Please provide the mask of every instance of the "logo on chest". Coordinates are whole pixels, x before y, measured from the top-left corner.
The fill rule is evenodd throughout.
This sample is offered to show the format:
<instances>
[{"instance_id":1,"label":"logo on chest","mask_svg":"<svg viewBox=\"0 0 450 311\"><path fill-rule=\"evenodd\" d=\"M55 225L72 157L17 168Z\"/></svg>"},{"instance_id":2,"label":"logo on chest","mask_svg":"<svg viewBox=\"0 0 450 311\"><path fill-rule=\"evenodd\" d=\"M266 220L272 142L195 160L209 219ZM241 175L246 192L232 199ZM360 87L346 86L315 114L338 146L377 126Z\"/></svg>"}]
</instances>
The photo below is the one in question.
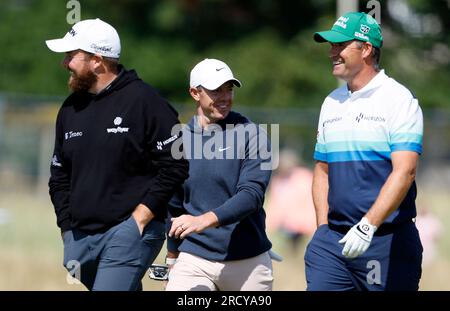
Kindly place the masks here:
<instances>
[{"instance_id":1,"label":"logo on chest","mask_svg":"<svg viewBox=\"0 0 450 311\"><path fill-rule=\"evenodd\" d=\"M78 132L70 131L68 132L66 132L64 136L65 138L65 140L67 140L77 137L81 137L83 134L83 132L79 131Z\"/></svg>"},{"instance_id":2,"label":"logo on chest","mask_svg":"<svg viewBox=\"0 0 450 311\"><path fill-rule=\"evenodd\" d=\"M364 113L360 113L356 116L355 121L359 123L362 121L377 122L386 122L385 118L381 116L369 116L362 114Z\"/></svg>"},{"instance_id":3,"label":"logo on chest","mask_svg":"<svg viewBox=\"0 0 450 311\"><path fill-rule=\"evenodd\" d=\"M322 127L326 127L328 125L333 124L333 123L342 121L344 119L341 117L333 117L335 118L328 119L323 122Z\"/></svg>"},{"instance_id":4,"label":"logo on chest","mask_svg":"<svg viewBox=\"0 0 450 311\"><path fill-rule=\"evenodd\" d=\"M107 128L107 133L124 133L129 131L129 128L127 127L122 127L120 126L123 120L121 117L116 117L113 121L113 122L116 127L112 128Z\"/></svg>"}]
</instances>

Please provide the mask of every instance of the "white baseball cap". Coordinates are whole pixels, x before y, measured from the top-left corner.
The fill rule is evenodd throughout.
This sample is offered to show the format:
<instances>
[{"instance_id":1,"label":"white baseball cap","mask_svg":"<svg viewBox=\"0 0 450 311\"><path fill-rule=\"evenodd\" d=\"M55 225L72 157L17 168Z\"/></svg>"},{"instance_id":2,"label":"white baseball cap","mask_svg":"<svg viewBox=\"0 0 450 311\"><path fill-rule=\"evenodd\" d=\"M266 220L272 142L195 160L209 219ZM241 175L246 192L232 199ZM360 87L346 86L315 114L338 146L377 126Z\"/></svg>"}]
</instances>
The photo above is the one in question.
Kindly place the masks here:
<instances>
[{"instance_id":1,"label":"white baseball cap","mask_svg":"<svg viewBox=\"0 0 450 311\"><path fill-rule=\"evenodd\" d=\"M241 82L234 77L232 72L228 65L221 61L216 59L210 59L206 58L195 66L191 71L190 76L190 87L196 87L201 86L209 90L214 90L218 88L223 84L228 81L232 81L236 86L241 87Z\"/></svg>"},{"instance_id":2,"label":"white baseball cap","mask_svg":"<svg viewBox=\"0 0 450 311\"><path fill-rule=\"evenodd\" d=\"M120 38L117 32L112 26L98 18L94 19L89 19L77 22L67 33L63 38L59 39L47 40L46 43L49 49L55 52L67 52L79 49L91 53L113 58L119 58L121 50Z\"/></svg>"}]
</instances>

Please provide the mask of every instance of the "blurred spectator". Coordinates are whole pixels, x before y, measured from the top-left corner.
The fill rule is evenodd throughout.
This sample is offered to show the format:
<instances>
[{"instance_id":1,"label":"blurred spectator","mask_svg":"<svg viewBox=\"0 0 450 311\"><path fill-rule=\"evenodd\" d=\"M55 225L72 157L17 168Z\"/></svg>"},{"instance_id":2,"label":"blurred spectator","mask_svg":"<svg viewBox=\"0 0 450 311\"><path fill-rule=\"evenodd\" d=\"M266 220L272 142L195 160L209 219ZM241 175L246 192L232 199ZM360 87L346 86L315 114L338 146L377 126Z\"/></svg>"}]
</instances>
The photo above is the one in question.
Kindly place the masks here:
<instances>
[{"instance_id":1,"label":"blurred spectator","mask_svg":"<svg viewBox=\"0 0 450 311\"><path fill-rule=\"evenodd\" d=\"M423 264L426 265L432 262L435 258L437 254L437 242L441 235L442 235L443 227L442 223L439 218L432 213L428 208L419 209L418 214L416 218L416 226L419 232L420 237L423 248Z\"/></svg>"},{"instance_id":2,"label":"blurred spectator","mask_svg":"<svg viewBox=\"0 0 450 311\"><path fill-rule=\"evenodd\" d=\"M305 167L299 166L299 160L295 152L286 148L280 152L279 166L273 177L269 186L266 208L267 217L266 223L268 232L280 231L287 234L292 245L293 250L295 250L302 236L306 235L308 236L313 234L316 228L316 223L315 214L312 196L312 182L313 174L311 170Z\"/></svg>"},{"instance_id":3,"label":"blurred spectator","mask_svg":"<svg viewBox=\"0 0 450 311\"><path fill-rule=\"evenodd\" d=\"M6 209L4 208L0 208L0 225L9 223L11 221L11 217L10 212Z\"/></svg>"}]
</instances>

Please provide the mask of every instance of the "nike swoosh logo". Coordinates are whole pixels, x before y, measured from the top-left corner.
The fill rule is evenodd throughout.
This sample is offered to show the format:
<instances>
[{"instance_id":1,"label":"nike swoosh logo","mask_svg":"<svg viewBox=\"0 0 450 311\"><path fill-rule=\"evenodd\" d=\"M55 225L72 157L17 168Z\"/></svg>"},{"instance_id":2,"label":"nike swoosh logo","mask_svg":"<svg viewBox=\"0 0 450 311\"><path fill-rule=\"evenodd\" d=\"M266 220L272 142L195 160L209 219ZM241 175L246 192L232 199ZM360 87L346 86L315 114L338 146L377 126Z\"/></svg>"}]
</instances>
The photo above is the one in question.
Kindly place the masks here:
<instances>
[{"instance_id":1,"label":"nike swoosh logo","mask_svg":"<svg viewBox=\"0 0 450 311\"><path fill-rule=\"evenodd\" d=\"M216 71L219 71L225 68L226 67L221 67L223 68L216 68Z\"/></svg>"},{"instance_id":2,"label":"nike swoosh logo","mask_svg":"<svg viewBox=\"0 0 450 311\"><path fill-rule=\"evenodd\" d=\"M229 146L225 148L219 148L219 152L222 152L232 147Z\"/></svg>"}]
</instances>

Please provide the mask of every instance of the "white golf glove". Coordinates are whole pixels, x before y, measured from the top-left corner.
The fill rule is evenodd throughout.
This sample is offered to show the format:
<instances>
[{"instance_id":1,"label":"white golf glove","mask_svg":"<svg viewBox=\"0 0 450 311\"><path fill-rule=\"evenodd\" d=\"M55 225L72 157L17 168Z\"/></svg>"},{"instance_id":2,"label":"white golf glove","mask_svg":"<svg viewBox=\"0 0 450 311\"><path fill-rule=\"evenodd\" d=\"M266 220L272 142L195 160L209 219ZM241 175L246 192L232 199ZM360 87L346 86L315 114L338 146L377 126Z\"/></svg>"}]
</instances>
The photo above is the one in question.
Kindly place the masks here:
<instances>
[{"instance_id":1,"label":"white golf glove","mask_svg":"<svg viewBox=\"0 0 450 311\"><path fill-rule=\"evenodd\" d=\"M377 229L377 227L369 223L367 218L363 217L360 222L353 226L347 233L338 243L345 243L342 253L345 257L350 258L355 258L361 255L367 250L370 245L372 238L374 234Z\"/></svg>"}]
</instances>

